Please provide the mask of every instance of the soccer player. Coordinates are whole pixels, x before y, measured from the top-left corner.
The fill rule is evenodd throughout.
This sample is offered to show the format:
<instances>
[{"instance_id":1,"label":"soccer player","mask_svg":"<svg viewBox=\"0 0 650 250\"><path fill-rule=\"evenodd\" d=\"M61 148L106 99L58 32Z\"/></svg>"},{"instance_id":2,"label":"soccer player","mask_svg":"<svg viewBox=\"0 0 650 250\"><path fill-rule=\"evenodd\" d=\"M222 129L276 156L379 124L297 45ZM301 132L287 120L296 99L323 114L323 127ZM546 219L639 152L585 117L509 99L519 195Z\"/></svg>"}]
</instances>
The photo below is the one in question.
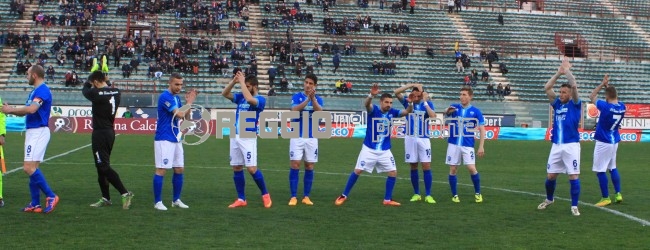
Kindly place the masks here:
<instances>
[{"instance_id":1,"label":"soccer player","mask_svg":"<svg viewBox=\"0 0 650 250\"><path fill-rule=\"evenodd\" d=\"M595 205L601 207L611 204L611 200L609 196L607 170L609 170L616 194L615 197L615 202L622 202L620 176L617 170L616 161L617 150L620 139L619 128L626 111L626 105L622 102L618 101L617 91L614 86L609 85L609 76L605 75L602 83L593 90L590 96L591 101L595 104L600 113L594 137L596 141L594 152L593 165L593 171L596 172L600 186L602 199ZM605 100L598 100L598 96L599 91L604 88L605 90Z\"/></svg>"},{"instance_id":2,"label":"soccer player","mask_svg":"<svg viewBox=\"0 0 650 250\"><path fill-rule=\"evenodd\" d=\"M290 167L289 180L291 196L288 206L293 206L297 205L297 198L296 198L298 186L301 160L304 160L305 173L304 176L304 196L301 202L307 205L314 205L309 197L313 181L314 173L314 166L318 159L318 139L314 138L311 130L312 126L311 114L315 111L322 111L323 103L323 99L316 94L317 76L311 73L305 76L304 83L304 91L296 93L292 97L292 105L291 110L300 112L300 117L292 121L298 122L300 127L299 132L300 138L294 138L290 139ZM303 123L308 122L309 131L303 131ZM309 117L303 117L303 111L309 111ZM308 138L303 138L304 133L308 133Z\"/></svg>"},{"instance_id":3,"label":"soccer player","mask_svg":"<svg viewBox=\"0 0 650 250\"><path fill-rule=\"evenodd\" d=\"M379 94L379 88L378 84L373 84L369 96L365 99L364 104L367 110L367 115L368 125L363 145L356 164L355 168L349 177L343 193L335 201L335 205L340 206L346 201L351 190L363 171L370 173L376 168L378 173L387 172L386 189L383 204L386 206L398 206L402 205L392 199L392 193L396 180L397 172L394 158L391 151L390 134L390 130L391 119L405 116L413 111L413 105L409 104L408 108L404 110L399 110L392 108L393 99L391 94L387 93L382 94L380 98L380 106L372 104L372 98Z\"/></svg>"},{"instance_id":4,"label":"soccer player","mask_svg":"<svg viewBox=\"0 0 650 250\"><path fill-rule=\"evenodd\" d=\"M545 185L546 189L547 197L542 203L538 205L538 209L545 209L555 201L553 197L556 185L556 180L559 174L564 173L569 174L571 201L571 213L575 216L580 216L578 205L580 190L580 182L579 178L580 170L580 155L581 151L579 141L579 133L578 129L581 116L581 101L578 95L577 83L570 69L571 65L566 57L555 75L545 84L545 91L552 107L554 111L551 140L552 144L547 164L547 177ZM553 89L553 86L561 75L566 75L568 82L561 85L559 97Z\"/></svg>"},{"instance_id":5,"label":"soccer player","mask_svg":"<svg viewBox=\"0 0 650 250\"><path fill-rule=\"evenodd\" d=\"M30 179L29 186L31 197L31 201L23 210L24 212L39 213L51 213L56 207L59 201L59 197L51 189L39 168L39 164L43 161L46 149L50 139L50 131L48 127L48 121L50 116L52 101L52 96L50 90L45 81L45 71L40 65L34 65L28 69L27 74L28 84L35 87L30 93L25 106L19 107L12 107L7 104L3 104L2 112L6 114L12 114L18 116L26 116L26 130L24 150L25 150L23 169ZM40 206L40 194L41 190L46 196L46 204L44 208Z\"/></svg>"},{"instance_id":6,"label":"soccer player","mask_svg":"<svg viewBox=\"0 0 650 250\"><path fill-rule=\"evenodd\" d=\"M414 194L410 201L414 202L422 200L422 196L420 194L419 181L418 164L421 162L425 187L425 202L432 204L437 203L431 195L432 178L431 165L431 145L430 140L427 134L428 128L427 119L436 117L433 102L427 100L428 95L424 92L421 84L408 84L399 88L394 91L395 95L405 108L408 108L409 102L413 102L413 114L407 115L407 126L408 126L404 140L405 146L405 162L410 163L410 173ZM411 92L408 99L403 97L402 93L410 88Z\"/></svg>"},{"instance_id":7,"label":"soccer player","mask_svg":"<svg viewBox=\"0 0 650 250\"><path fill-rule=\"evenodd\" d=\"M5 143L6 127L6 117L4 113L0 112L0 147L3 147ZM2 173L0 173L0 207L4 207L5 203L4 204L3 193L3 186ZM0 97L0 104L2 103L2 99ZM4 157L5 156L0 156L0 157Z\"/></svg>"},{"instance_id":8,"label":"soccer player","mask_svg":"<svg viewBox=\"0 0 650 250\"><path fill-rule=\"evenodd\" d=\"M98 182L102 196L97 202L90 205L92 207L99 207L112 205L110 196L109 183L120 192L121 196L123 209L129 209L134 195L126 189L118 174L110 165L110 158L115 139L114 122L116 113L121 100L121 93L119 89L107 86L105 74L100 71L96 71L91 73L83 87L82 92L85 98L92 102L93 131L92 136L92 150L98 175Z\"/></svg>"},{"instance_id":9,"label":"soccer player","mask_svg":"<svg viewBox=\"0 0 650 250\"><path fill-rule=\"evenodd\" d=\"M252 176L261 192L264 207L269 209L272 205L272 201L270 195L267 190L262 172L257 167L257 138L240 138L240 130L245 128L245 131L258 132L259 123L258 125L259 114L264 110L266 99L262 96L258 95L258 78L252 75L245 77L243 72L239 71L225 88L222 93L224 97L230 100L237 105L235 125L236 129L235 133L230 135L230 163L234 172L233 178L238 197L228 208L244 207L248 204L245 195L245 178L242 167L246 166L247 170ZM254 119L247 118L246 122L255 123L255 127L240 127L239 118L241 112L252 112L257 113ZM233 86L238 83L242 89L240 93L232 93Z\"/></svg>"},{"instance_id":10,"label":"soccer player","mask_svg":"<svg viewBox=\"0 0 650 250\"><path fill-rule=\"evenodd\" d=\"M450 170L448 179L452 195L452 202L459 203L460 201L457 191L457 167L464 163L470 173L475 192L475 202L480 204L483 200L480 187L480 177L475 164L476 154L480 157L484 157L485 123L484 118L481 111L476 107L471 105L471 101L473 97L473 91L471 87L467 86L461 88L460 93L460 103L451 104L444 113L449 117L449 132L446 164L450 166ZM475 133L477 126L479 130L479 144L478 151L475 155Z\"/></svg>"},{"instance_id":11,"label":"soccer player","mask_svg":"<svg viewBox=\"0 0 650 250\"><path fill-rule=\"evenodd\" d=\"M183 85L183 79L180 74L174 73L169 77L169 88L160 95L158 102L158 117L154 144L155 162L156 167L155 174L153 178L154 202L155 202L154 208L162 211L166 211L167 207L163 205L161 196L164 177L167 169L173 169L173 176L172 180L173 192L172 207L190 208L180 200L181 193L184 180L184 153L181 140L182 135L179 129L180 123L182 119L188 119L191 114L191 108L185 111L181 111L182 103L179 96ZM197 95L197 91L193 89L185 94L186 105L192 105Z\"/></svg>"}]
</instances>

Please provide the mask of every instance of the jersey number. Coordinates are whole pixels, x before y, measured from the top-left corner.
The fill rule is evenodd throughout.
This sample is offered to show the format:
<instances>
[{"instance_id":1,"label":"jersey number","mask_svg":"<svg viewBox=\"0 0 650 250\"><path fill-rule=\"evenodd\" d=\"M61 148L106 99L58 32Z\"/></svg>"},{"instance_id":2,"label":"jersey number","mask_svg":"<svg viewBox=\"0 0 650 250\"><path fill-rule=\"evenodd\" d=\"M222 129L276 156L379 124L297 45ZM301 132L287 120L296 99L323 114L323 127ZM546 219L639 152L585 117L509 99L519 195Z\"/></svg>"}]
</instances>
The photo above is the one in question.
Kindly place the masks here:
<instances>
[{"instance_id":1,"label":"jersey number","mask_svg":"<svg viewBox=\"0 0 650 250\"><path fill-rule=\"evenodd\" d=\"M615 121L610 129L611 130L615 130L616 127L619 126L622 118L622 115L613 115L613 118Z\"/></svg>"},{"instance_id":2,"label":"jersey number","mask_svg":"<svg viewBox=\"0 0 650 250\"><path fill-rule=\"evenodd\" d=\"M115 115L116 111L116 104L114 96L111 96L111 100L110 98L109 102L112 106L112 108L111 115Z\"/></svg>"}]
</instances>

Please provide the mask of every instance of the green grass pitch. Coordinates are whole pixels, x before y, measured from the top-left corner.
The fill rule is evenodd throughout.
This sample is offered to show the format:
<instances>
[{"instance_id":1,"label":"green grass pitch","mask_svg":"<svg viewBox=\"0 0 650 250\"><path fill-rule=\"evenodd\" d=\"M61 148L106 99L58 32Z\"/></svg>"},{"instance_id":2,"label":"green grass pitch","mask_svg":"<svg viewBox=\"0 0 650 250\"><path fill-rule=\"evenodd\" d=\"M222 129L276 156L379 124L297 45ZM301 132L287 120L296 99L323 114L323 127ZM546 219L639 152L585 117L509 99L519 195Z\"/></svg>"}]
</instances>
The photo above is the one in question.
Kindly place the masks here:
<instances>
[{"instance_id":1,"label":"green grass pitch","mask_svg":"<svg viewBox=\"0 0 650 250\"><path fill-rule=\"evenodd\" d=\"M70 152L90 143L90 135L79 135L54 133L45 158L52 158L40 166L53 190L62 198L55 212L47 215L18 212L29 200L28 179L21 169L4 176L4 197L7 205L0 209L2 221L2 247L8 249L48 248L79 249L110 248L114 249L185 248L195 249L254 248L324 249L451 248L524 249L557 248L646 248L650 245L649 228L641 222L650 220L650 202L648 198L647 165L650 160L650 145L641 143L624 143L619 146L618 163L622 179L624 202L602 209L582 204L580 217L571 216L569 200L559 200L545 211L535 209L543 199L546 161L551 143L540 141L486 141L486 157L477 161L483 188L484 204L474 204L471 181L466 170L458 171L460 204L452 203L447 182L448 167L444 165L445 141L433 140L433 194L438 204L412 203L408 201L412 193L407 164L403 163L403 140L393 140L393 153L398 163L398 179L393 198L402 203L401 207L382 207L385 175L362 175L344 205L338 208L332 203L342 191L357 158L362 143L361 139L340 139L320 140L320 156L311 197L315 204L311 207L300 204L296 207L288 207L288 140L258 140L258 160L274 203L271 209L263 209L260 194L251 177L247 175L247 189L248 207L236 209L226 208L236 197L228 160L228 139L212 139L198 146L185 146L186 176L182 199L191 209L184 210L171 208L171 174L166 175L162 201L171 209L164 212L153 210L152 176L153 172L153 136L121 135L117 137L112 159L113 165L129 189L135 193L134 203L131 210L122 210L116 190L110 188L116 204L112 207L92 208L88 206L100 197L90 147ZM599 200L600 194L595 174L591 170L594 143L582 143L582 201L591 205ZM5 150L9 170L21 168L23 137L18 133L9 133ZM559 198L569 198L569 184L566 176L560 176L556 193Z\"/></svg>"}]
</instances>

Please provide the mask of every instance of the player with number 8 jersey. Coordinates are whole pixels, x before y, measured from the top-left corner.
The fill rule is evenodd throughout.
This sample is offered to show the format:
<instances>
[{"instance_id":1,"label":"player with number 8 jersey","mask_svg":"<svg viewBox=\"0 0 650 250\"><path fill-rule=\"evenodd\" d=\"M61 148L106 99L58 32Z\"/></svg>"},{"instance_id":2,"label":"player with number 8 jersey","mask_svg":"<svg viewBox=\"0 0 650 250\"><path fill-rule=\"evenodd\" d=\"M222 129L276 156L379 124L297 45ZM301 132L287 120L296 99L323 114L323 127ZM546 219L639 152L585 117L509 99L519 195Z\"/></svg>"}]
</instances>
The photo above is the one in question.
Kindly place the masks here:
<instances>
[{"instance_id":1,"label":"player with number 8 jersey","mask_svg":"<svg viewBox=\"0 0 650 250\"><path fill-rule=\"evenodd\" d=\"M121 100L121 94L120 90L111 86L108 86L106 76L100 71L96 71L91 73L83 87L82 92L85 98L92 102L92 124L93 128L92 139L92 149L95 165L98 175L98 181L102 197L96 202L89 205L92 207L98 207L107 206L112 204L110 195L109 184L116 188L121 194L123 209L129 209L134 195L126 189L118 174L110 165L110 158L115 139L114 123L116 112Z\"/></svg>"}]
</instances>

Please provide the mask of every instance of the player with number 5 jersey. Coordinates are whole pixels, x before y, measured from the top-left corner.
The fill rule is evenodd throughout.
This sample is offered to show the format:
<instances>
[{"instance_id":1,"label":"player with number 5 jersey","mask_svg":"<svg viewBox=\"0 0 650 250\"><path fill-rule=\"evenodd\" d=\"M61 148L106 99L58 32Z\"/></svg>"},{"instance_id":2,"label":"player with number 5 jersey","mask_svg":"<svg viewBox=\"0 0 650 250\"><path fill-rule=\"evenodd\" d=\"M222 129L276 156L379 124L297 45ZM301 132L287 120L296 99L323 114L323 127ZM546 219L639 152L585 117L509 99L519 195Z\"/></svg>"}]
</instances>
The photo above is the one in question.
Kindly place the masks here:
<instances>
[{"instance_id":1,"label":"player with number 5 jersey","mask_svg":"<svg viewBox=\"0 0 650 250\"><path fill-rule=\"evenodd\" d=\"M100 71L96 71L91 73L83 87L82 92L85 98L92 102L92 123L93 129L91 142L95 165L98 176L98 181L102 197L96 202L89 205L92 207L99 207L111 205L112 203L110 195L109 184L116 188L121 195L123 209L129 209L134 194L127 190L118 174L110 165L110 159L115 139L114 122L116 113L121 100L121 93L119 89L107 85L107 80L104 74Z\"/></svg>"},{"instance_id":2,"label":"player with number 5 jersey","mask_svg":"<svg viewBox=\"0 0 650 250\"><path fill-rule=\"evenodd\" d=\"M616 88L609 84L609 76L605 75L602 83L593 90L590 96L591 101L595 104L600 113L598 121L596 126L595 137L596 142L594 150L593 165L593 171L596 173L601 191L602 199L595 205L601 207L611 204L612 200L609 196L607 171L611 172L610 173L615 192L615 202L619 203L623 200L621 192L621 180L617 169L616 160L618 144L620 140L619 128L626 111L626 105L622 102L618 101L618 96ZM603 87L605 90L605 100L598 100L597 95Z\"/></svg>"},{"instance_id":3,"label":"player with number 5 jersey","mask_svg":"<svg viewBox=\"0 0 650 250\"><path fill-rule=\"evenodd\" d=\"M245 194L245 176L243 170L245 165L248 172L253 178L261 192L264 207L269 209L272 205L272 201L266 186L262 172L257 168L257 138L240 138L240 131L257 132L259 128L258 122L260 113L264 110L266 103L266 99L262 96L258 94L258 81L257 77L253 75L246 76L240 71L235 74L233 78L222 92L222 96L236 104L236 112L235 131L231 131L230 136L230 164L233 169L233 178L238 198L228 208L234 208L247 206L247 202ZM253 123L254 127L243 127L246 125L239 123L241 112L255 112L255 118L246 118L246 123ZM235 84L239 84L242 93L232 93Z\"/></svg>"}]
</instances>

